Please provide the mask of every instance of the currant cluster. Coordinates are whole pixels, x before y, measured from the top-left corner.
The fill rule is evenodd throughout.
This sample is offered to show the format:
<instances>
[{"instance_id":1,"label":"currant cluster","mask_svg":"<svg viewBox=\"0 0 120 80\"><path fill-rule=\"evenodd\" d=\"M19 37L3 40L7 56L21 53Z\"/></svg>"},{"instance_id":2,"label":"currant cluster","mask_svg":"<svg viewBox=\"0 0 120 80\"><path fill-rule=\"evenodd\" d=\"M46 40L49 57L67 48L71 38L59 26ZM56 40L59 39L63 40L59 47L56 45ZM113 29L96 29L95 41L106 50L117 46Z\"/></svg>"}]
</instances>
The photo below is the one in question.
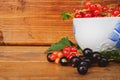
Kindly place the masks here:
<instances>
[{"instance_id":1,"label":"currant cluster","mask_svg":"<svg viewBox=\"0 0 120 80\"><path fill-rule=\"evenodd\" d=\"M67 66L68 65L70 61L73 56L79 56L80 55L80 51L79 53L77 49L75 46L66 46L60 51L53 51L52 53L48 53L47 56L47 60L50 62L54 62L58 64L60 64L64 66Z\"/></svg>"},{"instance_id":2,"label":"currant cluster","mask_svg":"<svg viewBox=\"0 0 120 80\"><path fill-rule=\"evenodd\" d=\"M77 68L77 70L79 74L83 74L83 75L87 73L89 66L90 68L92 64L96 64L97 62L98 66L102 67L106 67L109 63L108 58L107 58L103 56L100 56L102 55L98 52L93 52L91 49L87 48L82 51L83 52L83 56L76 57L72 57L71 62L72 66Z\"/></svg>"},{"instance_id":3,"label":"currant cluster","mask_svg":"<svg viewBox=\"0 0 120 80\"><path fill-rule=\"evenodd\" d=\"M108 8L107 6L103 6L99 4L95 4L90 2L86 2L88 3L85 3L84 7L82 9L80 8L76 8L72 11L74 11L74 18L83 18L96 17L111 17L114 16L112 17L120 16L120 7L119 6L114 8Z\"/></svg>"},{"instance_id":4,"label":"currant cluster","mask_svg":"<svg viewBox=\"0 0 120 80\"><path fill-rule=\"evenodd\" d=\"M75 46L66 46L62 49L64 50L59 51L55 51L51 53L48 53L47 56L47 60L50 62L54 62L58 64L61 64L63 66L71 65L72 66L76 68L77 68L78 73L83 75L87 73L88 72L88 68L91 67L92 64L96 64L97 62L98 66L102 67L106 67L109 63L108 58L101 56L102 55L98 52L94 52L89 48L85 48L82 52L83 54L80 53Z\"/></svg>"}]
</instances>

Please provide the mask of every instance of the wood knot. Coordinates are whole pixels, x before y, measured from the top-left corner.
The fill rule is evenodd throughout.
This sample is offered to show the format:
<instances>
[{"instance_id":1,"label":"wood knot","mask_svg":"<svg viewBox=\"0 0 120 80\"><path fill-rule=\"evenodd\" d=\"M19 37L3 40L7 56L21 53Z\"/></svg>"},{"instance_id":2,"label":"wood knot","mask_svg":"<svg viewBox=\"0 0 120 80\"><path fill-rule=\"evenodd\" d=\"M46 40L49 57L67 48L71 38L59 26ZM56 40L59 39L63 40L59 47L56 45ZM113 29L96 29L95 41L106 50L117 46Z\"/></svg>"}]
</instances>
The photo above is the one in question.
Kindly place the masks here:
<instances>
[{"instance_id":1,"label":"wood knot","mask_svg":"<svg viewBox=\"0 0 120 80\"><path fill-rule=\"evenodd\" d=\"M4 32L0 31L0 45L4 45L4 40L3 33Z\"/></svg>"}]
</instances>

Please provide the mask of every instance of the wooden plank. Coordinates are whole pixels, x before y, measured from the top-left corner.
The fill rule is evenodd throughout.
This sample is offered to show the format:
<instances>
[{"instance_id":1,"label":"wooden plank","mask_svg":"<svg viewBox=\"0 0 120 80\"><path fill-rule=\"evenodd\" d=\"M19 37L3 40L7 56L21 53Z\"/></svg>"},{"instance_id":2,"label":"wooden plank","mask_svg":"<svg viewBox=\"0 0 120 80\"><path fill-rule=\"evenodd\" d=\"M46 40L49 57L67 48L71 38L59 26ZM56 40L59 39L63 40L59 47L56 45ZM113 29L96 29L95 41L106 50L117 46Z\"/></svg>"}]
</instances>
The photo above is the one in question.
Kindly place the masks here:
<instances>
[{"instance_id":1,"label":"wooden plank","mask_svg":"<svg viewBox=\"0 0 120 80\"><path fill-rule=\"evenodd\" d=\"M45 62L46 62L46 58L45 55L47 54L44 54L46 51L50 46L0 46L0 62L3 61L36 61L40 62L38 61Z\"/></svg>"},{"instance_id":2,"label":"wooden plank","mask_svg":"<svg viewBox=\"0 0 120 80\"><path fill-rule=\"evenodd\" d=\"M52 64L47 62L0 62L1 65L0 68L1 73L0 74L1 77L0 78L2 80L62 80L60 79L65 80L80 80L78 79L83 80L104 80L102 79L109 80L120 80L120 73L119 68L120 70L119 66L120 66L119 64L112 64L109 66L105 68L101 68L96 66L97 67L90 68L87 74L86 75L82 75L78 74L78 73L76 69L77 68L68 67L64 67L56 64Z\"/></svg>"},{"instance_id":3,"label":"wooden plank","mask_svg":"<svg viewBox=\"0 0 120 80\"><path fill-rule=\"evenodd\" d=\"M61 16L60 14L64 11L68 12L72 12L74 7L83 7L83 6L85 2L84 0L58 0L19 0L1 0L0 3L0 33L1 31L2 35L0 35L3 39L0 41L0 45L39 45L46 45L54 43L62 38L62 37L67 36L75 43L75 42L72 25L72 19L65 21L63 21ZM118 4L119 0L108 0L96 1L92 0L90 1L98 3L97 2L108 5L108 4L112 3L113 4Z\"/></svg>"},{"instance_id":4,"label":"wooden plank","mask_svg":"<svg viewBox=\"0 0 120 80\"><path fill-rule=\"evenodd\" d=\"M81 75L77 72L76 68L70 67L72 66L66 66L66 67L59 65L61 64L49 63L46 59L46 54L44 54L44 50L45 52L47 48L48 49L49 46L0 46L0 80L72 80L92 80L120 80L120 64L113 63L111 62L108 67L99 67L96 65L94 65L90 68L89 69L87 74L85 75Z\"/></svg>"}]
</instances>

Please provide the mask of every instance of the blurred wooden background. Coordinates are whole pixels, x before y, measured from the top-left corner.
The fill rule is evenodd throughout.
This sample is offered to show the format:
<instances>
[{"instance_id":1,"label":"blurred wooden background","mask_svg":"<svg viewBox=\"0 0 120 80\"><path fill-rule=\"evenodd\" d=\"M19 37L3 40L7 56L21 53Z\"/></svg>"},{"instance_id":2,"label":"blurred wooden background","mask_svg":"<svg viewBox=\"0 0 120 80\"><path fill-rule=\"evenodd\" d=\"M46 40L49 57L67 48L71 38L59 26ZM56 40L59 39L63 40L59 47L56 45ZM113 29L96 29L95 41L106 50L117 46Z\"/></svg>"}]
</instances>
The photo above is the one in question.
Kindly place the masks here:
<instances>
[{"instance_id":1,"label":"blurred wooden background","mask_svg":"<svg viewBox=\"0 0 120 80\"><path fill-rule=\"evenodd\" d=\"M75 42L73 33L72 28L72 19L65 21L63 21L60 14L64 11L68 12L72 12L73 8L78 7L78 6L82 7L86 1L89 1L102 4L103 5L118 5L120 2L120 0L0 0L0 45L49 45L61 39L62 37L66 36L70 37L68 38L74 42Z\"/></svg>"}]
</instances>

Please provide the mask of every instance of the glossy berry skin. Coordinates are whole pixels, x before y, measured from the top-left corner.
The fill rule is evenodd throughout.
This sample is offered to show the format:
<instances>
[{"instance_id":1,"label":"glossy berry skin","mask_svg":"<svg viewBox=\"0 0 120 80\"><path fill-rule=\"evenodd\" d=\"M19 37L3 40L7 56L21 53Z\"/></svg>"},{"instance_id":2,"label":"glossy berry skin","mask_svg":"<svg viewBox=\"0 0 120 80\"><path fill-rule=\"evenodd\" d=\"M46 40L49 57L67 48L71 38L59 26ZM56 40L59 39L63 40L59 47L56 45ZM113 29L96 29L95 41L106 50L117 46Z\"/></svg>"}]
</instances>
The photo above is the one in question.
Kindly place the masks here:
<instances>
[{"instance_id":1,"label":"glossy berry skin","mask_svg":"<svg viewBox=\"0 0 120 80\"><path fill-rule=\"evenodd\" d=\"M74 56L70 59L70 63L73 67L77 67L81 61L79 57L75 56Z\"/></svg>"},{"instance_id":2,"label":"glossy berry skin","mask_svg":"<svg viewBox=\"0 0 120 80\"><path fill-rule=\"evenodd\" d=\"M51 57L52 53L48 53L47 56L47 61L50 62L54 62L54 60L51 60Z\"/></svg>"},{"instance_id":3,"label":"glossy berry skin","mask_svg":"<svg viewBox=\"0 0 120 80\"><path fill-rule=\"evenodd\" d=\"M93 56L92 57L94 61L95 62L96 62L101 59L101 56L99 52L93 52Z\"/></svg>"},{"instance_id":4,"label":"glossy berry skin","mask_svg":"<svg viewBox=\"0 0 120 80\"><path fill-rule=\"evenodd\" d=\"M88 67L88 62L85 61L81 61L79 64L79 66L84 66Z\"/></svg>"},{"instance_id":5,"label":"glossy berry skin","mask_svg":"<svg viewBox=\"0 0 120 80\"><path fill-rule=\"evenodd\" d=\"M68 56L70 53L70 47L69 46L65 46L63 49L63 52L64 56Z\"/></svg>"},{"instance_id":6,"label":"glossy berry skin","mask_svg":"<svg viewBox=\"0 0 120 80\"><path fill-rule=\"evenodd\" d=\"M96 5L92 4L90 6L90 10L93 11L97 9Z\"/></svg>"},{"instance_id":7,"label":"glossy berry skin","mask_svg":"<svg viewBox=\"0 0 120 80\"><path fill-rule=\"evenodd\" d=\"M70 48L70 52L77 52L77 48L75 46L71 46Z\"/></svg>"},{"instance_id":8,"label":"glossy berry skin","mask_svg":"<svg viewBox=\"0 0 120 80\"><path fill-rule=\"evenodd\" d=\"M72 53L67 56L68 60L69 60L73 57L78 55L76 53Z\"/></svg>"},{"instance_id":9,"label":"glossy berry skin","mask_svg":"<svg viewBox=\"0 0 120 80\"><path fill-rule=\"evenodd\" d=\"M102 8L102 12L106 12L108 9L108 7L107 6L103 6Z\"/></svg>"},{"instance_id":10,"label":"glossy berry skin","mask_svg":"<svg viewBox=\"0 0 120 80\"><path fill-rule=\"evenodd\" d=\"M99 16L100 15L100 11L99 10L95 10L93 13L94 16Z\"/></svg>"},{"instance_id":11,"label":"glossy berry skin","mask_svg":"<svg viewBox=\"0 0 120 80\"><path fill-rule=\"evenodd\" d=\"M68 58L64 57L61 57L59 62L61 62L59 63L63 66L67 66L68 64Z\"/></svg>"},{"instance_id":12,"label":"glossy berry skin","mask_svg":"<svg viewBox=\"0 0 120 80\"><path fill-rule=\"evenodd\" d=\"M104 57L102 57L98 62L98 66L102 67L106 67L109 63L108 59Z\"/></svg>"},{"instance_id":13,"label":"glossy berry skin","mask_svg":"<svg viewBox=\"0 0 120 80\"><path fill-rule=\"evenodd\" d=\"M89 8L91 4L92 6L92 3L90 2L86 2L85 4L85 8Z\"/></svg>"},{"instance_id":14,"label":"glossy berry skin","mask_svg":"<svg viewBox=\"0 0 120 80\"><path fill-rule=\"evenodd\" d=\"M88 67L86 66L78 66L77 69L78 73L84 75L88 72Z\"/></svg>"},{"instance_id":15,"label":"glossy berry skin","mask_svg":"<svg viewBox=\"0 0 120 80\"><path fill-rule=\"evenodd\" d=\"M92 63L91 59L89 58L84 59L85 62L87 62L87 66L90 67Z\"/></svg>"},{"instance_id":16,"label":"glossy berry skin","mask_svg":"<svg viewBox=\"0 0 120 80\"><path fill-rule=\"evenodd\" d=\"M57 55L53 54L52 53L50 59L55 61L55 60L57 57Z\"/></svg>"},{"instance_id":17,"label":"glossy berry skin","mask_svg":"<svg viewBox=\"0 0 120 80\"><path fill-rule=\"evenodd\" d=\"M81 14L77 13L73 16L76 18L82 18L83 16Z\"/></svg>"},{"instance_id":18,"label":"glossy berry skin","mask_svg":"<svg viewBox=\"0 0 120 80\"><path fill-rule=\"evenodd\" d=\"M118 10L114 10L111 14L114 16L118 16L120 12Z\"/></svg>"},{"instance_id":19,"label":"glossy berry skin","mask_svg":"<svg viewBox=\"0 0 120 80\"><path fill-rule=\"evenodd\" d=\"M84 17L87 18L91 18L92 17L92 13L90 12L86 12L88 13L85 13Z\"/></svg>"},{"instance_id":20,"label":"glossy berry skin","mask_svg":"<svg viewBox=\"0 0 120 80\"><path fill-rule=\"evenodd\" d=\"M83 51L83 55L86 57L91 57L92 55L92 50L89 48L85 48Z\"/></svg>"}]
</instances>

